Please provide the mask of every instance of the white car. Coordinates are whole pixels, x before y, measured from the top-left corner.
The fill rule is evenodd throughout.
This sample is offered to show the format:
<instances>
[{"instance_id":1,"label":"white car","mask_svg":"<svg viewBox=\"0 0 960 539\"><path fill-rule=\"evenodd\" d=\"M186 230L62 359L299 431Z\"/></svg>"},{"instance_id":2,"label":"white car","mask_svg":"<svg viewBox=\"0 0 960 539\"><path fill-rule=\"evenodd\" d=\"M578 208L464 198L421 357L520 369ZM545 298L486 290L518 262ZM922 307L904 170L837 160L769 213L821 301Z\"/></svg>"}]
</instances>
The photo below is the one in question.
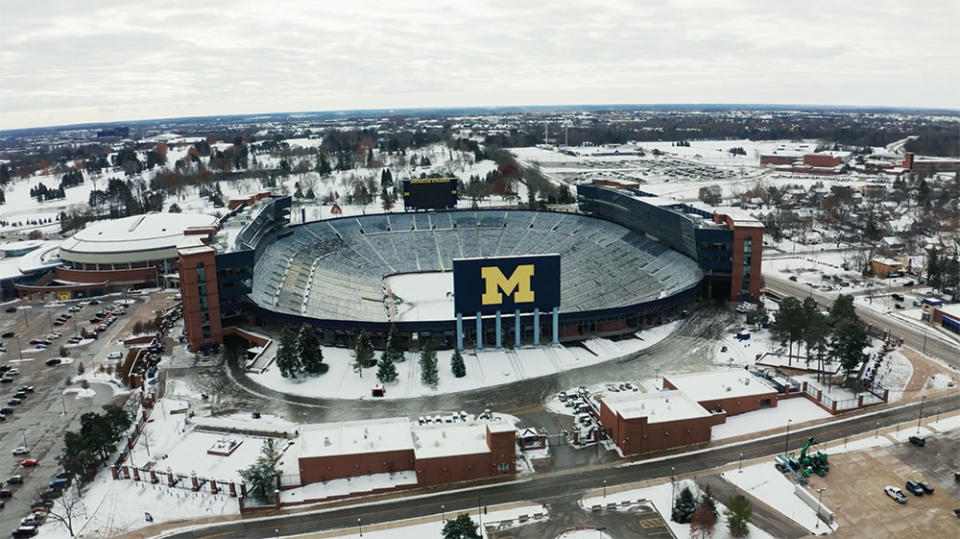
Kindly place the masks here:
<instances>
[{"instance_id":1,"label":"white car","mask_svg":"<svg viewBox=\"0 0 960 539\"><path fill-rule=\"evenodd\" d=\"M122 359L123 356L122 352L115 351L108 354L107 359L114 360Z\"/></svg>"},{"instance_id":2,"label":"white car","mask_svg":"<svg viewBox=\"0 0 960 539\"><path fill-rule=\"evenodd\" d=\"M21 446L16 448L13 451L13 455L16 456L20 456L27 455L31 452L30 451L29 447Z\"/></svg>"},{"instance_id":3,"label":"white car","mask_svg":"<svg viewBox=\"0 0 960 539\"><path fill-rule=\"evenodd\" d=\"M884 491L888 496L896 501L901 504L907 503L907 498L901 489L897 487L888 485L884 487Z\"/></svg>"}]
</instances>

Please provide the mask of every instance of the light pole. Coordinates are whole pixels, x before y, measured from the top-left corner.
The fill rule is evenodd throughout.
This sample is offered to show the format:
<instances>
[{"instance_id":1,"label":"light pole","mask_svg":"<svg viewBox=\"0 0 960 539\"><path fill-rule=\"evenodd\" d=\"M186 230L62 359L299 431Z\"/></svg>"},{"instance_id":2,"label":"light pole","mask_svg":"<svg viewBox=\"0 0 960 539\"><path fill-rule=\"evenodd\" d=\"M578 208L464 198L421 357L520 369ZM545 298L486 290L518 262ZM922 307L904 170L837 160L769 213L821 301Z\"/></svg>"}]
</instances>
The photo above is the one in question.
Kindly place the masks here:
<instances>
[{"instance_id":1,"label":"light pole","mask_svg":"<svg viewBox=\"0 0 960 539\"><path fill-rule=\"evenodd\" d=\"M482 496L478 494L478 517L479 527L482 531L483 528L482 521Z\"/></svg>"},{"instance_id":2,"label":"light pole","mask_svg":"<svg viewBox=\"0 0 960 539\"><path fill-rule=\"evenodd\" d=\"M816 523L815 528L818 528L821 518L821 511L820 511L822 504L822 494L826 489L826 487L817 488L818 496L817 519Z\"/></svg>"},{"instance_id":3,"label":"light pole","mask_svg":"<svg viewBox=\"0 0 960 539\"><path fill-rule=\"evenodd\" d=\"M788 419L786 434L785 445L784 456L787 457L789 442L790 425L792 421L792 419Z\"/></svg>"},{"instance_id":4,"label":"light pole","mask_svg":"<svg viewBox=\"0 0 960 539\"><path fill-rule=\"evenodd\" d=\"M941 409L939 408L937 408L936 417L936 422L938 425L940 416Z\"/></svg>"},{"instance_id":5,"label":"light pole","mask_svg":"<svg viewBox=\"0 0 960 539\"><path fill-rule=\"evenodd\" d=\"M875 440L878 436L879 426L879 422L876 422L875 425Z\"/></svg>"},{"instance_id":6,"label":"light pole","mask_svg":"<svg viewBox=\"0 0 960 539\"><path fill-rule=\"evenodd\" d=\"M25 433L25 429L20 429L21 432L23 437L23 446L26 447L28 446L26 437Z\"/></svg>"},{"instance_id":7,"label":"light pole","mask_svg":"<svg viewBox=\"0 0 960 539\"><path fill-rule=\"evenodd\" d=\"M738 473L742 473L742 467L743 453L740 453L739 456L739 460Z\"/></svg>"},{"instance_id":8,"label":"light pole","mask_svg":"<svg viewBox=\"0 0 960 539\"><path fill-rule=\"evenodd\" d=\"M22 361L22 351L21 344L19 336L16 336L17 345L18 351L18 359Z\"/></svg>"},{"instance_id":9,"label":"light pole","mask_svg":"<svg viewBox=\"0 0 960 539\"><path fill-rule=\"evenodd\" d=\"M358 516L357 521L359 532L360 537L364 536L363 535L362 528L362 520L360 516L359 518Z\"/></svg>"},{"instance_id":10,"label":"light pole","mask_svg":"<svg viewBox=\"0 0 960 539\"><path fill-rule=\"evenodd\" d=\"M441 504L442 519L442 523L446 521L445 516L445 505L443 504Z\"/></svg>"},{"instance_id":11,"label":"light pole","mask_svg":"<svg viewBox=\"0 0 960 539\"><path fill-rule=\"evenodd\" d=\"M606 496L606 489L607 481L605 480L603 480L603 496L604 500Z\"/></svg>"},{"instance_id":12,"label":"light pole","mask_svg":"<svg viewBox=\"0 0 960 539\"><path fill-rule=\"evenodd\" d=\"M917 430L916 431L918 435L920 432L920 428L922 416L923 408L925 400L925 394L921 399L920 407L918 417L917 426Z\"/></svg>"},{"instance_id":13,"label":"light pole","mask_svg":"<svg viewBox=\"0 0 960 539\"><path fill-rule=\"evenodd\" d=\"M675 467L671 467L671 519L673 514L676 494L675 493Z\"/></svg>"}]
</instances>

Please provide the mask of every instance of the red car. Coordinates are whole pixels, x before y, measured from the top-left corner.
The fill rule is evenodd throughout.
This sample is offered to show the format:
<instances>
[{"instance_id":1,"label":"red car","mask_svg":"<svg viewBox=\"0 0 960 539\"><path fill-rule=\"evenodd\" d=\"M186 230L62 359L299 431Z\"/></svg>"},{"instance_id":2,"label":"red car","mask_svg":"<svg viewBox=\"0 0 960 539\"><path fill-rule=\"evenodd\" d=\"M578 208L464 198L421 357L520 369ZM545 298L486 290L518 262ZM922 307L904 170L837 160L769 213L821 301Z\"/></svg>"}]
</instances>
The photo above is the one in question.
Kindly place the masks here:
<instances>
[{"instance_id":1,"label":"red car","mask_svg":"<svg viewBox=\"0 0 960 539\"><path fill-rule=\"evenodd\" d=\"M20 465L24 467L34 467L39 465L38 461L34 459L26 459L22 461L21 460Z\"/></svg>"}]
</instances>

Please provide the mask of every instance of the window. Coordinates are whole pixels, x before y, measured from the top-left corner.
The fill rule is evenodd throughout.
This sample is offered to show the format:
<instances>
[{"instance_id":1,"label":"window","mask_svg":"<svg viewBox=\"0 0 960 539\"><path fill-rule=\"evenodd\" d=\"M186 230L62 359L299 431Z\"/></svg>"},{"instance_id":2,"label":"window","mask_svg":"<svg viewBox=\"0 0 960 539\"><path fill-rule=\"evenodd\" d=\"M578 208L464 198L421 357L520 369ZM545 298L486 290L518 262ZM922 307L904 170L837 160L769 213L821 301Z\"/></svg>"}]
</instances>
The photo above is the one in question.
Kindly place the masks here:
<instances>
[{"instance_id":1,"label":"window","mask_svg":"<svg viewBox=\"0 0 960 539\"><path fill-rule=\"evenodd\" d=\"M497 466L497 471L500 472L508 472L510 471L510 467L509 463L498 463Z\"/></svg>"}]
</instances>

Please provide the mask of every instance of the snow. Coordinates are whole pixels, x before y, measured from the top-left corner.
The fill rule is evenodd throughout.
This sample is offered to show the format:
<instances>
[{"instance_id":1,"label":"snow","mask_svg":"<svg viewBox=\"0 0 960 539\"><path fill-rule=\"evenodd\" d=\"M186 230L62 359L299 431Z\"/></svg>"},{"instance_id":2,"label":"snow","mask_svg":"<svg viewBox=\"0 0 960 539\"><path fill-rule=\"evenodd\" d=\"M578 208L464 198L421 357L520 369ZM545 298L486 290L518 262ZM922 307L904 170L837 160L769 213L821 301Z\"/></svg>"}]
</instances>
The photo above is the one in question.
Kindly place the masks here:
<instances>
[{"instance_id":1,"label":"snow","mask_svg":"<svg viewBox=\"0 0 960 539\"><path fill-rule=\"evenodd\" d=\"M844 441L842 440L834 441L828 444L817 444L817 450L822 451L830 456L850 452L860 451L877 447L882 447L890 445L893 443L890 439L883 435L877 436L872 435L852 441Z\"/></svg>"},{"instance_id":2,"label":"snow","mask_svg":"<svg viewBox=\"0 0 960 539\"><path fill-rule=\"evenodd\" d=\"M767 430L786 427L788 419L792 420L792 425L831 417L830 413L824 410L804 397L798 397L779 401L776 407L762 409L726 418L726 422L712 427L711 440L720 440Z\"/></svg>"},{"instance_id":3,"label":"snow","mask_svg":"<svg viewBox=\"0 0 960 539\"><path fill-rule=\"evenodd\" d=\"M402 487L416 487L418 480L414 471L400 471L402 472L374 474L313 483L298 488L281 490L281 503L292 503L317 500L333 497L365 493L380 489L388 489Z\"/></svg>"},{"instance_id":4,"label":"snow","mask_svg":"<svg viewBox=\"0 0 960 539\"><path fill-rule=\"evenodd\" d=\"M397 314L391 320L400 321L449 320L454 316L453 295L453 272L428 272L396 275L385 278L384 281L395 297Z\"/></svg>"},{"instance_id":5,"label":"snow","mask_svg":"<svg viewBox=\"0 0 960 539\"><path fill-rule=\"evenodd\" d=\"M916 436L925 437L933 432L925 426L921 426L918 428L914 422L906 425L897 425L897 428L893 432L887 430L886 435L898 442L907 442L911 436Z\"/></svg>"},{"instance_id":6,"label":"snow","mask_svg":"<svg viewBox=\"0 0 960 539\"><path fill-rule=\"evenodd\" d=\"M75 394L75 399L87 398L91 398L96 396L96 391L92 389L74 388L68 388L61 393L65 396Z\"/></svg>"},{"instance_id":7,"label":"snow","mask_svg":"<svg viewBox=\"0 0 960 539\"><path fill-rule=\"evenodd\" d=\"M375 420L363 420L305 426L301 434L301 445L299 457L317 457L408 450L413 449L414 445L411 434L409 418L388 418Z\"/></svg>"},{"instance_id":8,"label":"snow","mask_svg":"<svg viewBox=\"0 0 960 539\"><path fill-rule=\"evenodd\" d=\"M600 531L596 529L585 529L581 530L575 530L564 532L555 539L612 539L612 536L603 531Z\"/></svg>"},{"instance_id":9,"label":"snow","mask_svg":"<svg viewBox=\"0 0 960 539\"><path fill-rule=\"evenodd\" d=\"M578 502L581 508L588 511L595 505L604 506L609 503L617 503L617 511L631 511L638 505L621 506L620 503L626 501L636 502L642 500L652 503L676 537L681 538L691 537L690 524L683 524L672 521L669 513L672 506L673 493L679 494L684 487L689 487L696 497L700 496L702 492L692 480L680 480L674 485L669 482L640 488L629 488L622 490L611 487L607 489L606 496L593 491L594 495L582 497ZM729 537L728 529L726 524L725 507L719 500L715 499L718 517L712 538L725 539ZM750 522L748 536L755 539L764 539L773 537Z\"/></svg>"},{"instance_id":10,"label":"snow","mask_svg":"<svg viewBox=\"0 0 960 539\"><path fill-rule=\"evenodd\" d=\"M649 423L655 423L675 421L705 417L712 415L684 392L667 390L650 393L626 392L612 393L601 399L613 412L627 419L647 417Z\"/></svg>"},{"instance_id":11,"label":"snow","mask_svg":"<svg viewBox=\"0 0 960 539\"><path fill-rule=\"evenodd\" d=\"M933 421L926 424L939 432L943 432L960 429L960 415L949 416L951 417L942 416L939 421Z\"/></svg>"},{"instance_id":12,"label":"snow","mask_svg":"<svg viewBox=\"0 0 960 539\"><path fill-rule=\"evenodd\" d=\"M957 380L949 375L944 373L937 373L929 377L924 387L928 389L943 389L952 388L957 386Z\"/></svg>"},{"instance_id":13,"label":"snow","mask_svg":"<svg viewBox=\"0 0 960 539\"><path fill-rule=\"evenodd\" d=\"M443 518L452 519L462 512L450 512L445 514L436 514L426 517L371 525L363 524L363 537L375 539L395 539L428 538L442 537ZM522 516L531 517L526 523L536 522L532 516L540 513L545 518L549 516L547 507L539 504L531 504L526 501L508 506L490 506L487 513L481 516L483 525L480 530L482 537L489 537L485 529L489 524L500 530L523 525L517 520ZM340 535L325 535L325 537L345 539L357 537L358 531L356 527L342 529ZM474 522L481 522L475 511L468 512Z\"/></svg>"},{"instance_id":14,"label":"snow","mask_svg":"<svg viewBox=\"0 0 960 539\"><path fill-rule=\"evenodd\" d=\"M742 468L742 472L735 470L722 472L721 476L727 481L759 499L791 520L813 533L828 531L836 531L838 526L835 522L832 526L823 521L818 529L811 525L816 523L818 516L816 510L805 503L795 494L795 484L768 462L764 462Z\"/></svg>"},{"instance_id":15,"label":"snow","mask_svg":"<svg viewBox=\"0 0 960 539\"><path fill-rule=\"evenodd\" d=\"M718 400L727 398L746 397L774 393L778 391L760 378L751 374L744 369L725 369L699 373L681 374L670 374L664 375L665 384L668 380L672 386L696 398L698 402Z\"/></svg>"},{"instance_id":16,"label":"snow","mask_svg":"<svg viewBox=\"0 0 960 539\"><path fill-rule=\"evenodd\" d=\"M555 346L509 350L485 349L481 351L466 350L462 353L467 373L464 378L455 378L449 366L453 350L437 351L439 383L435 390L420 382L420 371L417 353L407 353L405 361L397 363L398 381L384 384L387 391L385 399L399 399L463 391L524 380L597 364L651 347L671 333L677 326L677 321L640 332L641 339L634 338L618 341L607 340L611 353L598 356L576 346ZM314 377L283 378L274 364L259 373L247 373L252 380L275 391L305 396L325 395L334 398L352 399L371 398L371 387L377 383L376 368L364 369L362 376L353 369L353 351L343 348L323 347L324 362L331 367L326 374Z\"/></svg>"}]
</instances>

